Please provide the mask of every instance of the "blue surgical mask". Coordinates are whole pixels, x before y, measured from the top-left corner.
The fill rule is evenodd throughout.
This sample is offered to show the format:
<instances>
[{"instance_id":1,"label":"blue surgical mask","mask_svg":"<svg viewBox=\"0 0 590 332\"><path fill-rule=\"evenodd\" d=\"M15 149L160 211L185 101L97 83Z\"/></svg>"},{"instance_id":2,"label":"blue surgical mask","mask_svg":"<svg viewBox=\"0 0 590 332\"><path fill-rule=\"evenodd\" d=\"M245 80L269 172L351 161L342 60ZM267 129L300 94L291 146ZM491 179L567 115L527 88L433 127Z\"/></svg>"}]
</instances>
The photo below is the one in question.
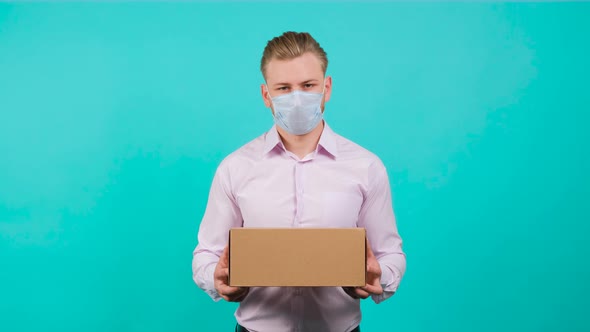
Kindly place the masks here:
<instances>
[{"instance_id":1,"label":"blue surgical mask","mask_svg":"<svg viewBox=\"0 0 590 332\"><path fill-rule=\"evenodd\" d=\"M321 103L323 98L324 92L320 93L305 92L296 90L290 93L273 97L269 94L273 107L275 124L279 126L286 131L294 135L303 135L312 131L319 123L323 117L321 109Z\"/></svg>"}]
</instances>

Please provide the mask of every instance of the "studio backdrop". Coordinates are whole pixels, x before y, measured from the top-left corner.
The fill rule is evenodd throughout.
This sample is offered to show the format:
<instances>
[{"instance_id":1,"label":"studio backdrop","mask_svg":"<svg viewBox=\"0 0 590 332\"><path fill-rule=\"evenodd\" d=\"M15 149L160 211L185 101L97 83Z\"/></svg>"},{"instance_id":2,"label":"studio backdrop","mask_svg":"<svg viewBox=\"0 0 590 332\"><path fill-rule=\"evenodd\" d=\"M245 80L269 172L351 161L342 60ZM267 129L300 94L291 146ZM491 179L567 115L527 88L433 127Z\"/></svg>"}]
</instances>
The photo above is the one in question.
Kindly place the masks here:
<instances>
[{"instance_id":1,"label":"studio backdrop","mask_svg":"<svg viewBox=\"0 0 590 332\"><path fill-rule=\"evenodd\" d=\"M484 331L589 331L590 181L590 123L590 3L392 3L283 2L223 3L0 3L0 331L117 331L233 331L235 303L213 302L192 280L191 259L214 171L225 156L269 129L274 122L260 95L260 58L267 41L287 31L309 31L329 54L328 75L333 77L333 95L326 107L326 121L338 133L377 153L388 169L397 221L407 255L407 272L396 295L382 304L363 300L363 331L453 332Z\"/></svg>"}]
</instances>

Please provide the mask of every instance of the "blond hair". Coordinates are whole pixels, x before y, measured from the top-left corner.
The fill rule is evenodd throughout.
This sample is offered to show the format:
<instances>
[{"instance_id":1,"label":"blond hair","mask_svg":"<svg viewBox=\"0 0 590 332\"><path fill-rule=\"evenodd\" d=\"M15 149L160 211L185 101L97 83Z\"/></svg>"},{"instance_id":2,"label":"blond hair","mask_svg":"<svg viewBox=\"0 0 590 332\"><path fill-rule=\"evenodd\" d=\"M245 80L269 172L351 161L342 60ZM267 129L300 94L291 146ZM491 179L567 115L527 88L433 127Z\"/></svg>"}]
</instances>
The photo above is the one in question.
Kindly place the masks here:
<instances>
[{"instance_id":1,"label":"blond hair","mask_svg":"<svg viewBox=\"0 0 590 332\"><path fill-rule=\"evenodd\" d=\"M272 59L285 60L290 60L309 52L315 55L319 58L324 76L327 69L328 61L326 53L319 44L309 33L305 32L300 33L289 31L283 33L281 36L275 37L267 43L262 56L260 69L264 77L266 78L266 68L268 64Z\"/></svg>"}]
</instances>

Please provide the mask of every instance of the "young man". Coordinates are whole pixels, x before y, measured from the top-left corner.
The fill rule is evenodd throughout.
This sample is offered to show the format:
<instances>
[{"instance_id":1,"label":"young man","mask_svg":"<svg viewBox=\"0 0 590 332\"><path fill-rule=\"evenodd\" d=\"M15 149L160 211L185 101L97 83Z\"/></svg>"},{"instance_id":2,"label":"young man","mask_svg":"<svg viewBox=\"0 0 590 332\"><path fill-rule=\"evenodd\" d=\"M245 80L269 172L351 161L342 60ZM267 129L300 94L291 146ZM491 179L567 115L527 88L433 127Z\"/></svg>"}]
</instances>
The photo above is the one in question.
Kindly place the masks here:
<instances>
[{"instance_id":1,"label":"young man","mask_svg":"<svg viewBox=\"0 0 590 332\"><path fill-rule=\"evenodd\" d=\"M231 154L220 164L214 177L206 210L199 229L198 244L193 253L193 280L215 300L223 300L241 302L235 314L238 324L235 331L279 332L284 331L330 331L339 332L360 331L360 299L371 297L377 304L394 294L405 271L406 262L393 211L388 178L385 167L377 156L333 132L323 119L325 103L330 100L332 85L331 77L325 76L328 62L326 53L308 33L287 32L267 42L261 62L261 70L266 82L260 86L264 104L271 109L275 124L269 131ZM228 286L228 232L233 227L365 227L367 236L367 286L354 288L328 287L261 287L245 288Z\"/></svg>"}]
</instances>

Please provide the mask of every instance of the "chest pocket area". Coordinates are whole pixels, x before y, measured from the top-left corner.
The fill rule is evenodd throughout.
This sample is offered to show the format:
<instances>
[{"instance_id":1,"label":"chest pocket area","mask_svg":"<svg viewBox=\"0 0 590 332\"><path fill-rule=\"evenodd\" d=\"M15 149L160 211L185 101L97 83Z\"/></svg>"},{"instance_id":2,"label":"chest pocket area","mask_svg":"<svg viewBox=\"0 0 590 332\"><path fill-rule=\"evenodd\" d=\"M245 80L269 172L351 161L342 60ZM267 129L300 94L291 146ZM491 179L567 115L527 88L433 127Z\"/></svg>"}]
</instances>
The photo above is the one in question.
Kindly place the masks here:
<instances>
[{"instance_id":1,"label":"chest pocket area","mask_svg":"<svg viewBox=\"0 0 590 332\"><path fill-rule=\"evenodd\" d=\"M360 210L362 203L362 195L352 192L324 192L322 196L322 223L325 223L324 227L357 227L357 223Z\"/></svg>"}]
</instances>

